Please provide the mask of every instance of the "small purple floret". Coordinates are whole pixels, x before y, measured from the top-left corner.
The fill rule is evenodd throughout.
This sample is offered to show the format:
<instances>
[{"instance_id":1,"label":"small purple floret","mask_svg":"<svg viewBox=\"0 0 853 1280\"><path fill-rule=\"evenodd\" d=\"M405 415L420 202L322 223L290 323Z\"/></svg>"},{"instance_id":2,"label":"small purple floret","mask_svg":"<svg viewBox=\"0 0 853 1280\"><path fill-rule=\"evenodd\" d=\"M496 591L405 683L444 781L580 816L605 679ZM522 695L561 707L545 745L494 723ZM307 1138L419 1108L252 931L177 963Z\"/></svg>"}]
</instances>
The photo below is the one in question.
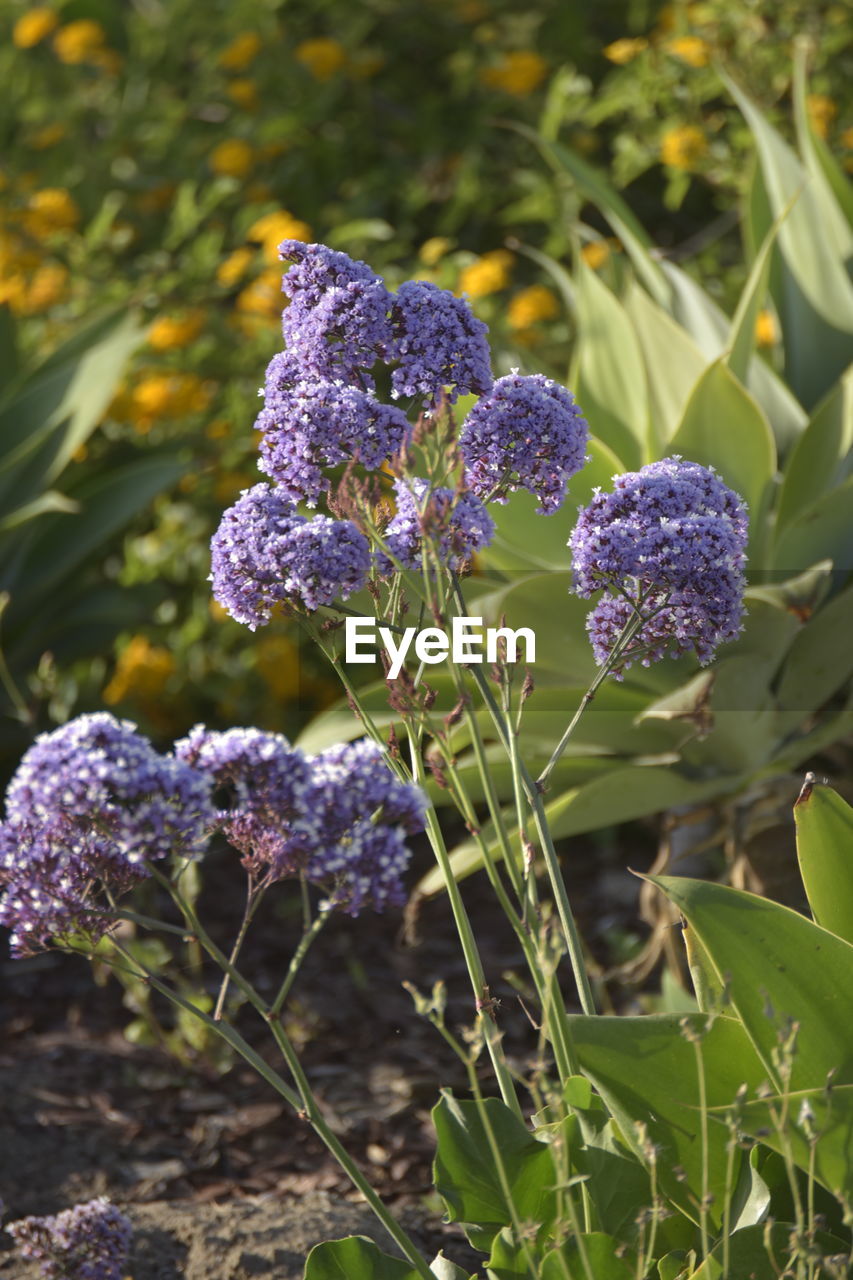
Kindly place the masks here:
<instances>
[{"instance_id":1,"label":"small purple floret","mask_svg":"<svg viewBox=\"0 0 853 1280\"><path fill-rule=\"evenodd\" d=\"M132 1226L129 1219L104 1197L99 1197L53 1216L40 1217L30 1216L8 1224L5 1229L14 1239L23 1258L42 1263L41 1274L48 1280L122 1280L126 1273L132 1237Z\"/></svg>"},{"instance_id":2,"label":"small purple floret","mask_svg":"<svg viewBox=\"0 0 853 1280\"><path fill-rule=\"evenodd\" d=\"M497 380L489 393L479 400L464 422L459 442L466 466L466 484L482 500L505 502L510 492L524 487L540 499L539 513L550 514L559 509L565 498L567 481L585 464L589 433L587 424L569 391L543 375L524 376L514 373Z\"/></svg>"},{"instance_id":3,"label":"small purple floret","mask_svg":"<svg viewBox=\"0 0 853 1280\"><path fill-rule=\"evenodd\" d=\"M466 301L428 282L410 281L401 285L394 299L395 341L390 355L399 362L392 374L392 394L396 397L420 397L427 408L435 407L445 388L450 388L448 399L452 404L460 394L484 394L493 385L486 325L474 316Z\"/></svg>"},{"instance_id":4,"label":"small purple floret","mask_svg":"<svg viewBox=\"0 0 853 1280\"><path fill-rule=\"evenodd\" d=\"M573 555L573 589L583 598L604 587L616 594L605 594L588 617L587 625L597 662L604 663L633 612L630 601L640 602L645 622L615 666L617 674L639 659L645 666L669 653L679 654L694 650L701 664L709 663L720 643L734 639L741 630L748 517L744 503L712 469L673 457L614 478L614 493L596 492L590 504L582 510L569 544Z\"/></svg>"}]
</instances>

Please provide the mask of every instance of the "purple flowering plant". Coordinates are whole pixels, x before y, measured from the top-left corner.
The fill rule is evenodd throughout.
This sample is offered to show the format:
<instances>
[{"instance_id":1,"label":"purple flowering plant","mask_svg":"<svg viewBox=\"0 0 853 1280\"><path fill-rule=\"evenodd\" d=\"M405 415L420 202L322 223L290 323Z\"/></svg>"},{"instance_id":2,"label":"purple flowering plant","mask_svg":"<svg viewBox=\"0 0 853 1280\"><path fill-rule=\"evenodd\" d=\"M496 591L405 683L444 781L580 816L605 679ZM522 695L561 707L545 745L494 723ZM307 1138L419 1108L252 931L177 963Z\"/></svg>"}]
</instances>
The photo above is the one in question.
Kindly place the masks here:
<instances>
[{"instance_id":1,"label":"purple flowering plant","mask_svg":"<svg viewBox=\"0 0 853 1280\"><path fill-rule=\"evenodd\" d=\"M305 955L330 917L404 906L412 838L425 831L443 878L471 982L476 1031L466 1049L444 1025L439 999L415 1001L463 1057L477 1098L476 1056L486 1049L507 1123L525 1125L516 1075L507 1058L485 971L431 794L443 791L470 832L528 965L556 1078L549 1106L581 1071L554 957L566 952L583 1014L596 1014L595 995L543 801L549 779L587 705L606 677L688 651L703 665L741 629L747 523L745 505L712 469L674 456L614 478L612 492L595 491L570 534L574 593L595 599L587 622L598 672L543 771L535 778L518 751L519 730L534 684L530 671L520 684L501 629L489 671L448 654L441 680L425 680L426 656L415 666L401 649L414 617L436 634L468 616L464 578L496 534L490 507L522 489L535 496L543 520L564 509L568 484L588 460L589 428L570 391L540 374L493 377L486 329L464 300L419 280L391 291L369 267L325 246L284 242L284 349L269 362L258 415L260 479L225 512L210 545L212 595L233 618L254 632L280 612L297 620L340 675L364 737L309 755L279 734L243 727L218 732L199 725L162 755L129 724L103 714L84 716L34 742L10 784L0 834L0 922L10 929L16 956L54 945L98 957L154 990L253 1065L316 1130L367 1199L421 1280L435 1280L428 1264L345 1151L323 1114L280 1017ZM300 887L304 932L273 993L259 991L240 969L242 946L260 903L285 882ZM192 879L213 840L228 844L247 875L243 919L230 947L213 938L200 917ZM391 728L371 711L347 669L340 638L349 618L371 609L400 651L397 665L384 658ZM127 940L127 928L162 933L196 948L216 975L217 995L195 1000L151 966ZM262 1060L230 1019L235 1003L248 1003L275 1038L289 1079ZM139 914L129 894L144 879L173 899L181 925ZM458 743L473 750L482 800L499 849L495 858L480 809L455 766ZM589 1196L563 1172L558 1198L564 1222L592 1212ZM504 753L512 776L512 806L504 809L488 763L494 748ZM534 868L542 858L556 910L549 919ZM538 1265L522 1232L519 1247L531 1276ZM437 710L439 681L452 700L446 715Z\"/></svg>"}]
</instances>

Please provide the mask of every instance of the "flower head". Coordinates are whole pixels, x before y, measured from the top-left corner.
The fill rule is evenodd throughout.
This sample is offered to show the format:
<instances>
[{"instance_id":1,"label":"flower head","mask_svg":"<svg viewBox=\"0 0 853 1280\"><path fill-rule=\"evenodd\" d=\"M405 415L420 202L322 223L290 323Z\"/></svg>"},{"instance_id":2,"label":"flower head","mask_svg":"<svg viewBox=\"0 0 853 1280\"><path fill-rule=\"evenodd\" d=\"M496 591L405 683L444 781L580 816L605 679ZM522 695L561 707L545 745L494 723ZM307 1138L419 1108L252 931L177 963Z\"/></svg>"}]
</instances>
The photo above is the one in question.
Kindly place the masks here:
<instances>
[{"instance_id":1,"label":"flower head","mask_svg":"<svg viewBox=\"0 0 853 1280\"><path fill-rule=\"evenodd\" d=\"M320 244L308 244L292 238L281 243L279 250L282 259L293 264L284 277L282 288L291 301L282 318L283 333L289 351L298 358L304 369L324 376L371 385L368 370L388 352L392 337L389 314L392 300L382 280L364 263Z\"/></svg>"},{"instance_id":2,"label":"flower head","mask_svg":"<svg viewBox=\"0 0 853 1280\"><path fill-rule=\"evenodd\" d=\"M69 65L88 63L98 64L108 51L106 47L106 32L99 22L91 19L78 19L63 25L56 33L53 40L53 47L60 60Z\"/></svg>"},{"instance_id":3,"label":"flower head","mask_svg":"<svg viewBox=\"0 0 853 1280\"><path fill-rule=\"evenodd\" d=\"M680 125L667 130L662 137L660 151L661 159L664 164L673 168L688 171L693 169L697 161L704 156L708 148L707 140L702 129L694 125Z\"/></svg>"},{"instance_id":4,"label":"flower head","mask_svg":"<svg viewBox=\"0 0 853 1280\"><path fill-rule=\"evenodd\" d=\"M597 662L607 661L624 627L635 617L639 626L624 646L615 669L619 672L639 659L646 665L670 652L683 653L693 649L702 664L709 662L718 644L735 638L740 631L748 518L743 502L712 469L673 457L614 478L614 493L596 492L590 504L582 510L571 538L574 591L583 598L603 587L617 594L603 596L590 615L587 624Z\"/></svg>"},{"instance_id":5,"label":"flower head","mask_svg":"<svg viewBox=\"0 0 853 1280\"><path fill-rule=\"evenodd\" d=\"M39 43L54 30L59 21L57 13L51 8L43 7L37 7L27 11L17 20L13 28L12 39L15 46L21 49L31 48Z\"/></svg>"},{"instance_id":6,"label":"flower head","mask_svg":"<svg viewBox=\"0 0 853 1280\"><path fill-rule=\"evenodd\" d=\"M494 523L480 500L471 492L457 492L448 488L430 488L428 481L421 479L405 480L399 479L394 482L397 510L382 536L390 556L379 553L377 560L380 573L387 574L394 571L394 560L406 568L421 568L424 537L436 541L439 558L451 568L458 568L470 559L473 553L489 544L495 532Z\"/></svg>"},{"instance_id":7,"label":"flower head","mask_svg":"<svg viewBox=\"0 0 853 1280\"><path fill-rule=\"evenodd\" d=\"M491 87L498 88L514 96L525 97L536 89L548 73L548 65L540 55L532 50L514 50L506 53L496 66L484 68L481 74L482 82Z\"/></svg>"},{"instance_id":8,"label":"flower head","mask_svg":"<svg viewBox=\"0 0 853 1280\"><path fill-rule=\"evenodd\" d=\"M482 499L505 502L510 492L524 487L539 497L541 513L554 513L564 502L567 480L584 466L589 433L587 424L569 391L541 374L525 376L514 373L497 380L489 393L478 401L464 422L459 441L466 467L466 482L473 493Z\"/></svg>"},{"instance_id":9,"label":"flower head","mask_svg":"<svg viewBox=\"0 0 853 1280\"><path fill-rule=\"evenodd\" d=\"M275 355L267 370L264 407L256 422L256 429L263 433L259 465L261 470L278 482L281 494L294 501L304 500L313 506L326 487L322 468L355 459L368 469L378 468L386 458L399 452L410 429L405 414L396 407L383 404L370 393L342 382L301 375L290 352Z\"/></svg>"},{"instance_id":10,"label":"flower head","mask_svg":"<svg viewBox=\"0 0 853 1280\"><path fill-rule=\"evenodd\" d=\"M394 300L395 338L392 355L398 363L392 374L392 393L395 397L420 395L427 407L434 406L445 388L452 387L449 400L452 404L460 394L483 393L489 390L493 383L486 325L472 314L466 302L428 282L410 280L401 286Z\"/></svg>"},{"instance_id":11,"label":"flower head","mask_svg":"<svg viewBox=\"0 0 853 1280\"><path fill-rule=\"evenodd\" d=\"M505 249L498 249L483 254L461 271L459 279L458 292L472 299L488 295L503 289L508 285L514 261L514 255Z\"/></svg>"},{"instance_id":12,"label":"flower head","mask_svg":"<svg viewBox=\"0 0 853 1280\"><path fill-rule=\"evenodd\" d=\"M236 728L223 732L212 731L198 724L187 737L175 744L175 756L210 778L221 799L217 815L218 825L229 842L243 854L243 865L256 874L266 873L272 881L293 874L301 868L292 845L293 832L303 818L310 771L304 756L283 735L250 728Z\"/></svg>"},{"instance_id":13,"label":"flower head","mask_svg":"<svg viewBox=\"0 0 853 1280\"><path fill-rule=\"evenodd\" d=\"M364 586L371 563L367 540L351 522L318 517L310 521L297 514L288 500L277 490L262 482L243 493L237 503L225 512L211 544L213 595L232 617L253 629L268 622L276 605L296 606L314 610L340 597L345 598Z\"/></svg>"},{"instance_id":14,"label":"flower head","mask_svg":"<svg viewBox=\"0 0 853 1280\"><path fill-rule=\"evenodd\" d=\"M42 1263L41 1275L47 1280L121 1280L125 1274L132 1235L132 1226L129 1219L104 1197L99 1197L53 1216L45 1217L30 1216L8 1224L5 1229L14 1238L23 1258Z\"/></svg>"},{"instance_id":15,"label":"flower head","mask_svg":"<svg viewBox=\"0 0 853 1280\"><path fill-rule=\"evenodd\" d=\"M209 165L213 172L219 175L237 178L245 178L254 166L255 156L254 149L251 144L242 139L226 139L213 148L209 157Z\"/></svg>"},{"instance_id":16,"label":"flower head","mask_svg":"<svg viewBox=\"0 0 853 1280\"><path fill-rule=\"evenodd\" d=\"M295 57L317 81L324 82L332 78L346 62L346 49L336 40L329 37L317 37L301 42L294 51Z\"/></svg>"}]
</instances>

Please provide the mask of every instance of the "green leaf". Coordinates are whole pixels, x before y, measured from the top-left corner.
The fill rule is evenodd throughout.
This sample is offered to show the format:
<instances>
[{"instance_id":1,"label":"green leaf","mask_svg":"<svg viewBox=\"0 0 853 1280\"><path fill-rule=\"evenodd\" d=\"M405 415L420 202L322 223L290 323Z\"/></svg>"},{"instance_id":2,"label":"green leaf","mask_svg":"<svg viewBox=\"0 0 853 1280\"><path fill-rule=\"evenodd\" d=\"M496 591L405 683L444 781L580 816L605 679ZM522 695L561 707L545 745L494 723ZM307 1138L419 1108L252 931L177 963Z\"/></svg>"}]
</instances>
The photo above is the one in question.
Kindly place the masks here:
<instances>
[{"instance_id":1,"label":"green leaf","mask_svg":"<svg viewBox=\"0 0 853 1280\"><path fill-rule=\"evenodd\" d=\"M777 686L776 701L781 709L799 712L803 716L817 710L837 692L845 687L853 674L853 647L850 643L850 635L853 628L853 586L832 598L802 625L789 650L782 675Z\"/></svg>"},{"instance_id":2,"label":"green leaf","mask_svg":"<svg viewBox=\"0 0 853 1280\"><path fill-rule=\"evenodd\" d=\"M449 1221L464 1223L473 1247L488 1250L496 1234L514 1220L546 1225L553 1221L556 1203L554 1189L557 1177L550 1146L534 1139L526 1127L501 1100L492 1097L479 1101L457 1101L448 1090L442 1090L442 1097L432 1113L437 1139L433 1182L446 1203ZM499 1152L510 1195L506 1198L496 1164L495 1151Z\"/></svg>"},{"instance_id":3,"label":"green leaf","mask_svg":"<svg viewBox=\"0 0 853 1280\"><path fill-rule=\"evenodd\" d=\"M7 304L0 304L0 399L19 372L20 363L17 345L17 335L15 322L10 309Z\"/></svg>"},{"instance_id":4,"label":"green leaf","mask_svg":"<svg viewBox=\"0 0 853 1280\"><path fill-rule=\"evenodd\" d=\"M646 291L635 283L628 288L624 301L625 309L633 324L646 366L651 422L651 440L655 456L660 456L678 427L691 392L707 366L708 360L684 328L650 297Z\"/></svg>"},{"instance_id":5,"label":"green leaf","mask_svg":"<svg viewBox=\"0 0 853 1280\"><path fill-rule=\"evenodd\" d=\"M756 321L766 294L772 254L780 228L792 205L790 204L775 220L769 229L750 269L749 275L742 291L731 327L726 363L741 383L746 381L756 345Z\"/></svg>"},{"instance_id":6,"label":"green leaf","mask_svg":"<svg viewBox=\"0 0 853 1280\"><path fill-rule=\"evenodd\" d=\"M799 149L811 177L817 187L826 185L849 223L853 228L853 187L824 140L816 133L809 115L807 101L807 77L808 39L794 41L794 68L793 91L794 115Z\"/></svg>"},{"instance_id":7,"label":"green leaf","mask_svg":"<svg viewBox=\"0 0 853 1280\"><path fill-rule=\"evenodd\" d=\"M777 536L799 515L848 474L853 446L853 366L851 366L816 408L808 425L797 443L786 466L777 512Z\"/></svg>"},{"instance_id":8,"label":"green leaf","mask_svg":"<svg viewBox=\"0 0 853 1280\"><path fill-rule=\"evenodd\" d=\"M646 1168L653 1150L655 1154L657 1183L663 1192L691 1221L698 1222L698 1205L703 1189L703 1150L700 1099L700 1080L695 1047L684 1034L685 1025L696 1038L703 1066L708 1107L733 1107L742 1084L757 1087L767 1076L740 1023L729 1017L654 1015L645 1017L573 1016L569 1018L572 1039L582 1067L608 1105L623 1137ZM729 1185L728 1134L723 1125L709 1124L707 1136L707 1189L713 1197L709 1213L714 1229L718 1228L725 1205L734 1188Z\"/></svg>"},{"instance_id":9,"label":"green leaf","mask_svg":"<svg viewBox=\"0 0 853 1280\"><path fill-rule=\"evenodd\" d=\"M797 517L782 531L773 549L773 562L775 570L790 575L814 565L820 560L832 559L835 569L845 573L853 569L853 523L850 519L850 511L853 500L853 474L842 483L798 513Z\"/></svg>"},{"instance_id":10,"label":"green leaf","mask_svg":"<svg viewBox=\"0 0 853 1280\"><path fill-rule=\"evenodd\" d=\"M363 1236L352 1236L340 1240L323 1242L311 1249L306 1260L303 1280L418 1280L418 1274L408 1263L385 1254L368 1238Z\"/></svg>"},{"instance_id":11,"label":"green leaf","mask_svg":"<svg viewBox=\"0 0 853 1280\"><path fill-rule=\"evenodd\" d=\"M473 1276L467 1271L444 1256L443 1251L440 1251L430 1265L430 1269L438 1280L477 1280L477 1276Z\"/></svg>"},{"instance_id":12,"label":"green leaf","mask_svg":"<svg viewBox=\"0 0 853 1280\"><path fill-rule=\"evenodd\" d=\"M598 1280L633 1280L637 1275L635 1256L629 1252L621 1257L619 1241L602 1232L574 1233L565 1245L558 1250L552 1250L544 1259L540 1273L541 1280L586 1280L589 1276Z\"/></svg>"},{"instance_id":13,"label":"green leaf","mask_svg":"<svg viewBox=\"0 0 853 1280\"><path fill-rule=\"evenodd\" d=\"M786 372L794 392L807 407L814 405L849 364L853 324L853 287L845 267L853 255L853 232L827 186L816 184L787 144L737 85L723 73L722 77L750 126L758 148L765 187L774 216L778 217L796 197L796 202L779 233L781 295L776 300L785 340Z\"/></svg>"},{"instance_id":14,"label":"green leaf","mask_svg":"<svg viewBox=\"0 0 853 1280\"><path fill-rule=\"evenodd\" d=\"M810 907L816 922L848 942L853 943L853 809L832 788L815 780L813 775L809 775L794 807L798 860Z\"/></svg>"},{"instance_id":15,"label":"green leaf","mask_svg":"<svg viewBox=\"0 0 853 1280\"><path fill-rule=\"evenodd\" d=\"M576 271L579 334L577 354L577 397L593 434L607 444L630 469L648 460L649 405L645 366L633 325L620 302L597 275L579 258Z\"/></svg>"},{"instance_id":16,"label":"green leaf","mask_svg":"<svg viewBox=\"0 0 853 1280\"><path fill-rule=\"evenodd\" d=\"M731 887L686 878L648 876L681 911L698 936L728 994L732 1006L777 1088L782 1084L778 1056L780 1046L794 1023L799 1029L790 1068L790 1088L821 1088L831 1074L839 1084L853 1081L853 1026L849 1018L849 993L853 987L853 946L787 907Z\"/></svg>"},{"instance_id":17,"label":"green leaf","mask_svg":"<svg viewBox=\"0 0 853 1280\"><path fill-rule=\"evenodd\" d=\"M778 1280L783 1273L794 1275L788 1269L794 1262L791 1241L796 1238L797 1227L788 1223L774 1223L766 1225L757 1225L734 1233L729 1239L727 1256L723 1241L717 1243L700 1267L690 1275L689 1280L732 1280L742 1277L751 1280ZM844 1243L818 1231L815 1242L823 1256L848 1251ZM724 1259L728 1256L728 1267L724 1270Z\"/></svg>"},{"instance_id":18,"label":"green leaf","mask_svg":"<svg viewBox=\"0 0 853 1280\"><path fill-rule=\"evenodd\" d=\"M671 452L717 469L725 481L743 497L749 507L751 540L755 540L761 533L765 504L776 467L775 443L766 418L756 402L722 361L718 360L709 367L696 386L688 401L682 421L670 445Z\"/></svg>"},{"instance_id":19,"label":"green leaf","mask_svg":"<svg viewBox=\"0 0 853 1280\"><path fill-rule=\"evenodd\" d=\"M79 511L79 504L53 489L42 494L38 497L9 512L0 519L0 534L31 520L49 511L71 513Z\"/></svg>"}]
</instances>

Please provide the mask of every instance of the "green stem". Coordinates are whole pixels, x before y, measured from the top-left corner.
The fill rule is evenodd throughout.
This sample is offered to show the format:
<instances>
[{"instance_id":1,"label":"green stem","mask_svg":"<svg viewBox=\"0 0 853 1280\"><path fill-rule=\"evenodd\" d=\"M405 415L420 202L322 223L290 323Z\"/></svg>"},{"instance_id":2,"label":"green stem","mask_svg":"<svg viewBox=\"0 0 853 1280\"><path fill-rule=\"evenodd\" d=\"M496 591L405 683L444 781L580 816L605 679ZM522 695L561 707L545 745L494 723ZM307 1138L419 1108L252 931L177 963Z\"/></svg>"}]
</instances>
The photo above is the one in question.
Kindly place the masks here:
<instances>
[{"instance_id":1,"label":"green stem","mask_svg":"<svg viewBox=\"0 0 853 1280\"><path fill-rule=\"evenodd\" d=\"M309 948L320 932L328 917L329 912L320 912L304 933L291 960L286 974L276 996L269 1009L270 1017L278 1015L291 989L303 960Z\"/></svg>"}]
</instances>

